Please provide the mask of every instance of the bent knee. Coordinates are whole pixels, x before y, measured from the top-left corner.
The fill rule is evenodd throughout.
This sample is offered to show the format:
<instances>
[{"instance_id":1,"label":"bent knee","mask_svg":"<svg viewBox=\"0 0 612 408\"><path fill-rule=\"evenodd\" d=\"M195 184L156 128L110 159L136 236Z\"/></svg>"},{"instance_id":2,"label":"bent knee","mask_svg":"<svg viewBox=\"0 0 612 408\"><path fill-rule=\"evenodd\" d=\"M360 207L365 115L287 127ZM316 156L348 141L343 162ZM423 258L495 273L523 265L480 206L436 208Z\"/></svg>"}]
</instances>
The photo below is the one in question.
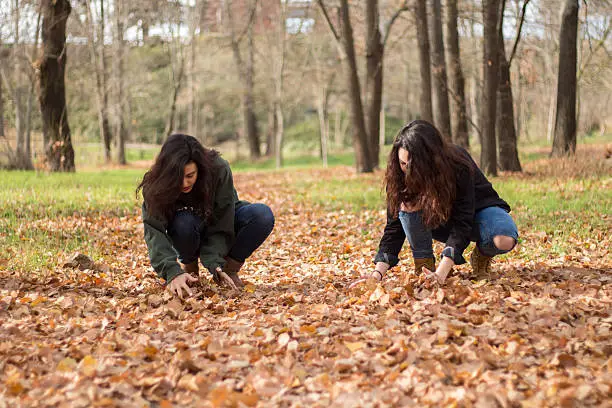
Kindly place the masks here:
<instances>
[{"instance_id":1,"label":"bent knee","mask_svg":"<svg viewBox=\"0 0 612 408\"><path fill-rule=\"evenodd\" d=\"M259 204L253 204L255 211L255 218L259 224L268 227L271 231L274 226L275 222L275 218L273 213L271 209L267 205L258 203Z\"/></svg>"},{"instance_id":2,"label":"bent knee","mask_svg":"<svg viewBox=\"0 0 612 408\"><path fill-rule=\"evenodd\" d=\"M516 244L516 240L513 237L501 235L500 235L493 237L493 242L496 248L501 251L507 251L505 252L512 250Z\"/></svg>"}]
</instances>

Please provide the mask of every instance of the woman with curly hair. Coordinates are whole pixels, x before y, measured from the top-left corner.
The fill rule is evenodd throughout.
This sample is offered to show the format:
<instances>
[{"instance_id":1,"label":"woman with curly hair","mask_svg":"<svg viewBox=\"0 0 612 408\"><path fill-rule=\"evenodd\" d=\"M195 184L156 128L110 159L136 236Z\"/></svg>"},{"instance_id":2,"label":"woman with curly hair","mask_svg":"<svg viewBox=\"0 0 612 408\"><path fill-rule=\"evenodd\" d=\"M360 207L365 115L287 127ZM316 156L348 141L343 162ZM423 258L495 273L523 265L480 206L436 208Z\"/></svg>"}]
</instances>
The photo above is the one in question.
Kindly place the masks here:
<instances>
[{"instance_id":1,"label":"woman with curly hair","mask_svg":"<svg viewBox=\"0 0 612 408\"><path fill-rule=\"evenodd\" d=\"M388 161L385 178L387 201L387 222L375 260L375 269L352 285L369 278L382 280L387 270L399 263L398 255L407 237L412 251L416 273L426 272L440 284L444 283L453 266L465 263L463 253L471 241L477 243L471 255L471 264L475 276L483 277L488 274L491 257L511 251L517 243L518 235L517 227L509 213L511 208L497 193L465 149L445 142L440 133L432 124L422 120L415 120L404 126L396 136ZM436 269L432 239L445 243L440 263Z\"/></svg>"},{"instance_id":2,"label":"woman with curly hair","mask_svg":"<svg viewBox=\"0 0 612 408\"><path fill-rule=\"evenodd\" d=\"M240 200L234 187L232 173L228 163L216 151L203 147L195 137L182 134L172 134L165 142L151 169L145 174L136 192L142 191L144 202L142 207L145 239L151 264L159 276L164 279L170 291L182 298L184 293L193 294L187 283L196 281L199 272L198 259L211 274L217 284L238 288L245 287L238 273L245 260L262 244L272 231L275 217L269 207L263 204L252 204Z\"/></svg>"}]
</instances>

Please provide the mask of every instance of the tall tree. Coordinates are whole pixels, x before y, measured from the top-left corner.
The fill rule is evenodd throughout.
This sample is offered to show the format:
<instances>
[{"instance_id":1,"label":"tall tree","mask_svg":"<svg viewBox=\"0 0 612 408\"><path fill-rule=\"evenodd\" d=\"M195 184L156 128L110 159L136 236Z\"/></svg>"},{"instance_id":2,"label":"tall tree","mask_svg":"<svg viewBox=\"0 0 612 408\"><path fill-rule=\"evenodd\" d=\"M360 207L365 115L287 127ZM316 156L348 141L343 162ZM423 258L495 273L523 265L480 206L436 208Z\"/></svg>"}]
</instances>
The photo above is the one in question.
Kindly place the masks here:
<instances>
[{"instance_id":1,"label":"tall tree","mask_svg":"<svg viewBox=\"0 0 612 408\"><path fill-rule=\"evenodd\" d=\"M116 157L119 164L127 164L125 150L125 145L128 131L127 130L125 114L126 106L125 101L126 97L125 93L124 62L125 55L124 51L125 47L124 33L125 21L125 17L124 4L120 1L116 1L114 13L115 15L114 34L115 52L114 60L115 82L116 91L115 92L115 116L116 114L115 122L116 124L115 137L117 148Z\"/></svg>"},{"instance_id":2,"label":"tall tree","mask_svg":"<svg viewBox=\"0 0 612 408\"><path fill-rule=\"evenodd\" d=\"M170 33L170 40L167 45L170 62L170 70L172 90L170 97L170 103L168 117L166 122L165 135L166 139L175 129L177 102L178 96L184 84L185 72L185 47L182 41L181 34L183 19L182 3L168 3L168 14L169 18L168 25Z\"/></svg>"},{"instance_id":3,"label":"tall tree","mask_svg":"<svg viewBox=\"0 0 612 408\"><path fill-rule=\"evenodd\" d=\"M39 97L41 111L43 136L49 142L46 146L46 157L47 165L51 171L75 171L74 153L68 119L65 90L65 71L67 55L66 48L66 23L71 11L71 6L68 0L42 0L42 34L43 54L40 60L39 69L40 92Z\"/></svg>"},{"instance_id":4,"label":"tall tree","mask_svg":"<svg viewBox=\"0 0 612 408\"><path fill-rule=\"evenodd\" d=\"M108 111L108 75L105 39L104 40L106 23L105 6L105 0L99 0L100 7L97 11L95 2L90 0L86 0L85 28L88 38L88 46L95 77L99 128L100 136L103 143L106 163L111 161L111 130ZM97 18L98 21L94 21L92 9L96 9Z\"/></svg>"},{"instance_id":5,"label":"tall tree","mask_svg":"<svg viewBox=\"0 0 612 408\"><path fill-rule=\"evenodd\" d=\"M447 0L446 4L447 18L446 23L448 39L447 40L447 46L450 78L449 85L451 95L452 107L452 118L451 122L454 127L452 131L453 142L465 148L469 148L468 126L466 110L465 89L465 83L460 56L459 38L457 21L458 15L457 0Z\"/></svg>"},{"instance_id":6,"label":"tall tree","mask_svg":"<svg viewBox=\"0 0 612 408\"><path fill-rule=\"evenodd\" d=\"M253 28L258 0L252 0L246 13L247 17L246 26L245 30L241 33L237 32L236 22L233 17L232 6L232 2L229 0L224 2L225 6L225 13L227 30L229 35L235 63L242 86L243 129L248 141L250 156L253 160L261 156L257 118L254 109L254 77L255 73L254 60L254 32ZM247 38L247 43L246 62L241 52L241 43L244 36Z\"/></svg>"},{"instance_id":7,"label":"tall tree","mask_svg":"<svg viewBox=\"0 0 612 408\"><path fill-rule=\"evenodd\" d=\"M482 6L484 29L483 54L484 85L482 91L481 118L480 122L481 126L481 156L480 163L482 170L486 173L494 176L497 175L497 156L495 126L496 124L496 96L499 72L498 69L499 55L498 48L499 44L498 37L499 31L498 24L501 24L500 0L483 0Z\"/></svg>"},{"instance_id":8,"label":"tall tree","mask_svg":"<svg viewBox=\"0 0 612 408\"><path fill-rule=\"evenodd\" d=\"M274 73L274 112L276 125L275 144L275 158L276 168L282 167L283 161L282 149L284 136L283 92L285 63L286 57L286 38L287 34L286 29L287 1L279 0L277 4L279 11L279 18L277 22L276 39L275 43L276 53L273 69Z\"/></svg>"},{"instance_id":9,"label":"tall tree","mask_svg":"<svg viewBox=\"0 0 612 408\"><path fill-rule=\"evenodd\" d=\"M407 0L397 9L386 23L384 33L380 30L380 13L377 0L367 0L365 4L366 24L366 96L366 110L361 98L361 87L359 79L354 42L353 30L350 17L350 8L347 0L342 0L338 11L340 28L336 30L323 0L317 0L320 8L331 31L335 38L341 45L346 60L349 95L351 106L351 121L353 129L353 141L356 154L356 161L358 172L370 172L379 165L379 140L382 106L384 49L393 25L402 12L408 10ZM363 115L367 111L367 125Z\"/></svg>"},{"instance_id":10,"label":"tall tree","mask_svg":"<svg viewBox=\"0 0 612 408\"><path fill-rule=\"evenodd\" d=\"M578 0L566 0L564 6L562 17L560 33L559 65L557 84L557 99L553 146L551 156L562 156L575 153L576 145L576 103L577 43L578 13L579 5Z\"/></svg>"},{"instance_id":11,"label":"tall tree","mask_svg":"<svg viewBox=\"0 0 612 408\"><path fill-rule=\"evenodd\" d=\"M416 1L415 14L417 37L419 52L420 82L421 86L420 99L420 118L433 123L432 91L431 74L430 44L429 40L428 25L426 1Z\"/></svg>"},{"instance_id":12,"label":"tall tree","mask_svg":"<svg viewBox=\"0 0 612 408\"><path fill-rule=\"evenodd\" d=\"M499 32L498 36L499 46L499 80L497 98L497 117L496 126L499 145L498 149L499 157L499 166L501 170L508 171L520 171L522 170L518 154L517 139L517 134L515 124L513 97L510 70L512 61L514 58L520 38L526 10L529 0L525 0L519 19L516 36L509 60L506 56L503 31L503 24L499 24Z\"/></svg>"},{"instance_id":13,"label":"tall tree","mask_svg":"<svg viewBox=\"0 0 612 408\"><path fill-rule=\"evenodd\" d=\"M350 115L352 127L353 139L353 144L356 156L356 166L358 172L372 172L374 169L374 162L371 151L364 116L364 111L361 96L361 87L359 78L354 44L353 31L350 18L348 0L340 0L339 18L340 30L338 33L331 21L327 10L322 0L318 0L321 10L325 17L329 27L336 40L341 42L342 48L346 58L346 76L349 93L350 107Z\"/></svg>"},{"instance_id":14,"label":"tall tree","mask_svg":"<svg viewBox=\"0 0 612 408\"><path fill-rule=\"evenodd\" d=\"M448 141L452 140L450 112L448 96L447 79L442 23L441 10L441 0L431 0L432 7L431 32L433 79L434 105L434 117L435 123L442 134Z\"/></svg>"},{"instance_id":15,"label":"tall tree","mask_svg":"<svg viewBox=\"0 0 612 408\"><path fill-rule=\"evenodd\" d=\"M379 146L378 139L380 131L380 114L382 106L383 78L383 66L384 48L383 41L380 29L380 21L379 4L378 0L366 0L365 5L366 27L366 84L365 88L366 114L366 123L370 149L374 167L378 167L379 163Z\"/></svg>"}]
</instances>

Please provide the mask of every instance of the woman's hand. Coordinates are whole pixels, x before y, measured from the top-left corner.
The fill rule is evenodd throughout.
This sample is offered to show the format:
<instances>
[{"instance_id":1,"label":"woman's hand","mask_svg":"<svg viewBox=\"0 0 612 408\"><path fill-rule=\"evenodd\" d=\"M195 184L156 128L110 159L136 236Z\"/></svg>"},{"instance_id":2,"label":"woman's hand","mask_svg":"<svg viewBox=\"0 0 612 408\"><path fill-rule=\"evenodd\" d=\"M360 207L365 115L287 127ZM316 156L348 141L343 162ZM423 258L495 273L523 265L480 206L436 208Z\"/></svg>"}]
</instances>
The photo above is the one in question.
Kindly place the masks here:
<instances>
[{"instance_id":1,"label":"woman's hand","mask_svg":"<svg viewBox=\"0 0 612 408\"><path fill-rule=\"evenodd\" d=\"M451 270L454 265L454 261L448 257L443 257L435 272L431 271L425 267L422 268L422 273L423 271L425 277L430 280L435 280L438 284L443 285L445 282Z\"/></svg>"},{"instance_id":2,"label":"woman's hand","mask_svg":"<svg viewBox=\"0 0 612 408\"><path fill-rule=\"evenodd\" d=\"M223 271L221 267L217 267L216 269L216 273L218 274L219 283L222 285L226 285L230 287L231 289L238 290L238 288L231 277L224 272Z\"/></svg>"},{"instance_id":3,"label":"woman's hand","mask_svg":"<svg viewBox=\"0 0 612 408\"><path fill-rule=\"evenodd\" d=\"M183 273L173 279L167 286L167 288L173 295L177 295L181 299L183 299L183 291L185 291L188 296L192 296L193 294L192 290L189 287L187 283L190 282L195 282L199 280L188 273Z\"/></svg>"},{"instance_id":4,"label":"woman's hand","mask_svg":"<svg viewBox=\"0 0 612 408\"><path fill-rule=\"evenodd\" d=\"M374 279L377 281L381 281L383 276L381 272L380 272L376 270L368 274L365 274L361 275L361 277L354 281L349 285L349 289L351 289L356 286L370 279Z\"/></svg>"},{"instance_id":5,"label":"woman's hand","mask_svg":"<svg viewBox=\"0 0 612 408\"><path fill-rule=\"evenodd\" d=\"M386 273L390 266L383 262L376 262L376 266L374 271L368 273L362 274L360 278L356 280L349 285L349 290L356 286L370 279L374 279L379 282L381 281L385 273Z\"/></svg>"}]
</instances>

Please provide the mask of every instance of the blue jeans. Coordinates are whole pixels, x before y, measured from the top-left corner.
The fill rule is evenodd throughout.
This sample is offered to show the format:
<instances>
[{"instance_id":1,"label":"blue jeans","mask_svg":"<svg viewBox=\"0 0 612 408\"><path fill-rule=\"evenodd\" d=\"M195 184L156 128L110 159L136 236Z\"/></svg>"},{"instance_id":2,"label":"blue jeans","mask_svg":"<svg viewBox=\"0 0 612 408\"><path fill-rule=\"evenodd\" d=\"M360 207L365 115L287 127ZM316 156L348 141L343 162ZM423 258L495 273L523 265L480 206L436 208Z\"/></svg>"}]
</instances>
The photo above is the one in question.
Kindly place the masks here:
<instances>
[{"instance_id":1,"label":"blue jeans","mask_svg":"<svg viewBox=\"0 0 612 408\"><path fill-rule=\"evenodd\" d=\"M505 253L510 251L498 249L494 244L493 238L498 235L508 236L518 240L518 232L517 227L511 216L503 208L493 206L482 209L475 213L469 240L475 242L482 253L487 256L493 256ZM410 244L414 258L434 258L432 239L442 242L446 242L450 233L450 229L446 224L434 229L428 229L423 223L420 212L408 212L400 211L399 218L407 238Z\"/></svg>"},{"instance_id":2,"label":"blue jeans","mask_svg":"<svg viewBox=\"0 0 612 408\"><path fill-rule=\"evenodd\" d=\"M244 262L265 240L270 234L274 226L275 218L270 208L264 204L248 204L236 210L234 225L236 239L227 256L239 262ZM168 228L168 233L181 263L188 264L198 260L201 243L201 237L206 237L206 227L201 218L189 211L181 211L176 213Z\"/></svg>"}]
</instances>

